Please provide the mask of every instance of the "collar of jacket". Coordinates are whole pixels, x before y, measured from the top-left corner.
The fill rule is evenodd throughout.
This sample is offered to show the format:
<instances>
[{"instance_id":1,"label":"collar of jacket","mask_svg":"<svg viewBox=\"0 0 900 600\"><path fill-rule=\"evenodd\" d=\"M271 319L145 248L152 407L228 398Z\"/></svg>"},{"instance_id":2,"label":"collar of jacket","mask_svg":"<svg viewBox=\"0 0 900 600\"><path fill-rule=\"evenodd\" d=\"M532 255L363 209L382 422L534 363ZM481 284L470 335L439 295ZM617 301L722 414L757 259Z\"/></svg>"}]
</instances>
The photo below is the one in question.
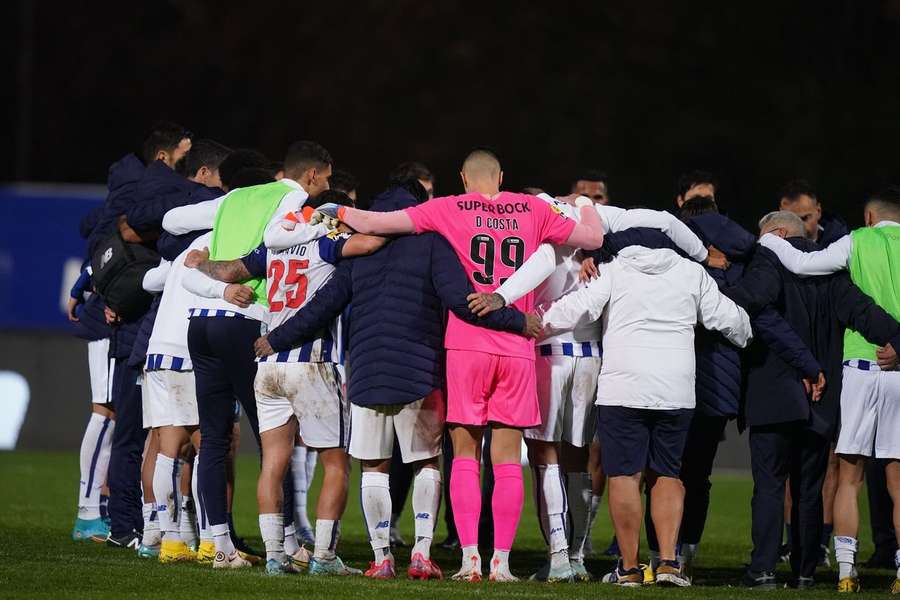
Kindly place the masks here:
<instances>
[{"instance_id":1,"label":"collar of jacket","mask_svg":"<svg viewBox=\"0 0 900 600\"><path fill-rule=\"evenodd\" d=\"M392 186L374 198L370 206L370 211L383 212L388 212L408 208L417 205L417 200L411 193L399 186Z\"/></svg>"},{"instance_id":2,"label":"collar of jacket","mask_svg":"<svg viewBox=\"0 0 900 600\"><path fill-rule=\"evenodd\" d=\"M819 247L817 243L804 237L797 236L797 237L784 238L794 247L805 252L810 252L819 250Z\"/></svg>"}]
</instances>

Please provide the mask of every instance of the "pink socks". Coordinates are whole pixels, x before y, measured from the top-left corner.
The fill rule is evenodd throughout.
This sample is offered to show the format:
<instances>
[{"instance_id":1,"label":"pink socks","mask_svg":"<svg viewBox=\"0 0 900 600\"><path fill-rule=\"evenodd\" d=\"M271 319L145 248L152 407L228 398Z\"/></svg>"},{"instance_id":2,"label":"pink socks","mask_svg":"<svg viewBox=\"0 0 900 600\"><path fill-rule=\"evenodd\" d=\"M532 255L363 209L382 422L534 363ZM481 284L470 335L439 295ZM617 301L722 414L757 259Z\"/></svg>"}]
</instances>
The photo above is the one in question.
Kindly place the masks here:
<instances>
[{"instance_id":1,"label":"pink socks","mask_svg":"<svg viewBox=\"0 0 900 600\"><path fill-rule=\"evenodd\" d=\"M494 525L494 546L496 550L510 551L514 540L522 511L524 496L522 469L520 463L506 463L504 464L494 464L493 469L495 481L492 502ZM462 544L462 534L457 520L457 527L460 532L460 540ZM454 471L456 468L456 461L454 461Z\"/></svg>"},{"instance_id":2,"label":"pink socks","mask_svg":"<svg viewBox=\"0 0 900 600\"><path fill-rule=\"evenodd\" d=\"M454 519L461 546L478 546L478 527L481 508L480 463L472 458L454 458L450 480L450 492ZM493 470L495 482L492 503L494 526L494 547L498 550L509 551L512 546L520 519L524 498L523 478L521 465L517 463L494 464Z\"/></svg>"},{"instance_id":3,"label":"pink socks","mask_svg":"<svg viewBox=\"0 0 900 600\"><path fill-rule=\"evenodd\" d=\"M450 494L453 510L453 515L461 547L478 545L478 529L481 507L480 472L480 463L473 458L454 458L452 465L450 481Z\"/></svg>"}]
</instances>

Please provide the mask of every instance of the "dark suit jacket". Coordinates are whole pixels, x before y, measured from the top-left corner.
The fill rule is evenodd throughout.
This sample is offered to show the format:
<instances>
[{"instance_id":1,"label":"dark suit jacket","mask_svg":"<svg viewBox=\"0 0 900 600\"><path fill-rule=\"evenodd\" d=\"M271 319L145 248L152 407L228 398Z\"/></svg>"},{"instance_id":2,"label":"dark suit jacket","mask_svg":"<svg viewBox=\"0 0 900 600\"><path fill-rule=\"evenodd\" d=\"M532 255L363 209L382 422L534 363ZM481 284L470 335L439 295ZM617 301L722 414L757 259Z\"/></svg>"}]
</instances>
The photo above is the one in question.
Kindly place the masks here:
<instances>
[{"instance_id":1,"label":"dark suit jacket","mask_svg":"<svg viewBox=\"0 0 900 600\"><path fill-rule=\"evenodd\" d=\"M819 402L811 403L806 394L799 372L762 344L753 343L744 359L746 398L743 414L748 426L763 425L804 420L813 431L830 439L834 434L839 420L842 347L844 329L849 327L858 331L874 344L885 345L900 334L900 324L853 284L846 271L823 277L797 277L786 270L770 250L760 246L749 264L740 283L722 291L753 315L770 304L778 310L809 347L824 371L827 381L826 391ZM789 243L805 252L819 249L815 243L804 238L788 238Z\"/></svg>"}]
</instances>

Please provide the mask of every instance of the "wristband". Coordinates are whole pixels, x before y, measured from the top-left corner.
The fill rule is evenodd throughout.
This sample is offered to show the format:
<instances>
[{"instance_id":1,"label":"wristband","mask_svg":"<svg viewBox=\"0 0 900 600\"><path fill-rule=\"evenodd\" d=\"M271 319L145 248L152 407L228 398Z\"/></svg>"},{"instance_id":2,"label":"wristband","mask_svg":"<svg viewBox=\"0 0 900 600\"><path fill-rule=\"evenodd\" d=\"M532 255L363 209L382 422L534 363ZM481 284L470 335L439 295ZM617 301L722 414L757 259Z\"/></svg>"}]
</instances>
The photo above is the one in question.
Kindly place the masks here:
<instances>
[{"instance_id":1,"label":"wristband","mask_svg":"<svg viewBox=\"0 0 900 600\"><path fill-rule=\"evenodd\" d=\"M589 198L583 195L580 195L575 200L574 205L579 208L589 206L593 206L593 201Z\"/></svg>"}]
</instances>

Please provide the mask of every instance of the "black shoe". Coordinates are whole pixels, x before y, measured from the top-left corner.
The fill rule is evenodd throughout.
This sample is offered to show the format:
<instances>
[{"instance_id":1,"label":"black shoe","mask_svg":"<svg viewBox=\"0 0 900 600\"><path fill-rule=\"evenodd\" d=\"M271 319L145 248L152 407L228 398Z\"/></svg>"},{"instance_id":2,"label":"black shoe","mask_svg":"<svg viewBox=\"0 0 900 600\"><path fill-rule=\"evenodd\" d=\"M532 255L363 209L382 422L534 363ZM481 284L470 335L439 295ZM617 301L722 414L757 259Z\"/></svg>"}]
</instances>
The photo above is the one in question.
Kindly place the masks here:
<instances>
[{"instance_id":1,"label":"black shoe","mask_svg":"<svg viewBox=\"0 0 900 600\"><path fill-rule=\"evenodd\" d=\"M864 565L866 568L881 569L894 569L895 567L894 561L895 551L889 548L880 547L876 547L876 550Z\"/></svg>"},{"instance_id":2,"label":"black shoe","mask_svg":"<svg viewBox=\"0 0 900 600\"><path fill-rule=\"evenodd\" d=\"M265 555L261 554L248 545L246 541L242 538L237 536L232 532L230 534L231 540L236 550L260 559Z\"/></svg>"},{"instance_id":3,"label":"black shoe","mask_svg":"<svg viewBox=\"0 0 900 600\"><path fill-rule=\"evenodd\" d=\"M439 548L450 551L454 551L460 548L460 542L458 537L452 536L448 536L446 539L438 544Z\"/></svg>"},{"instance_id":4,"label":"black shoe","mask_svg":"<svg viewBox=\"0 0 900 600\"><path fill-rule=\"evenodd\" d=\"M791 578L785 587L801 590L806 590L811 589L815 587L815 582L814 578L810 577L802 577Z\"/></svg>"},{"instance_id":5,"label":"black shoe","mask_svg":"<svg viewBox=\"0 0 900 600\"><path fill-rule=\"evenodd\" d=\"M776 581L774 572L759 572L748 570L744 574L741 580L741 585L745 587L760 590L776 590Z\"/></svg>"},{"instance_id":6,"label":"black shoe","mask_svg":"<svg viewBox=\"0 0 900 600\"><path fill-rule=\"evenodd\" d=\"M116 537L115 538L111 532L106 539L106 545L112 548L131 549L136 551L141 541L141 534L135 531Z\"/></svg>"},{"instance_id":7,"label":"black shoe","mask_svg":"<svg viewBox=\"0 0 900 600\"><path fill-rule=\"evenodd\" d=\"M786 563L790 563L790 547L786 544L782 544L779 548L778 554L781 562Z\"/></svg>"}]
</instances>

